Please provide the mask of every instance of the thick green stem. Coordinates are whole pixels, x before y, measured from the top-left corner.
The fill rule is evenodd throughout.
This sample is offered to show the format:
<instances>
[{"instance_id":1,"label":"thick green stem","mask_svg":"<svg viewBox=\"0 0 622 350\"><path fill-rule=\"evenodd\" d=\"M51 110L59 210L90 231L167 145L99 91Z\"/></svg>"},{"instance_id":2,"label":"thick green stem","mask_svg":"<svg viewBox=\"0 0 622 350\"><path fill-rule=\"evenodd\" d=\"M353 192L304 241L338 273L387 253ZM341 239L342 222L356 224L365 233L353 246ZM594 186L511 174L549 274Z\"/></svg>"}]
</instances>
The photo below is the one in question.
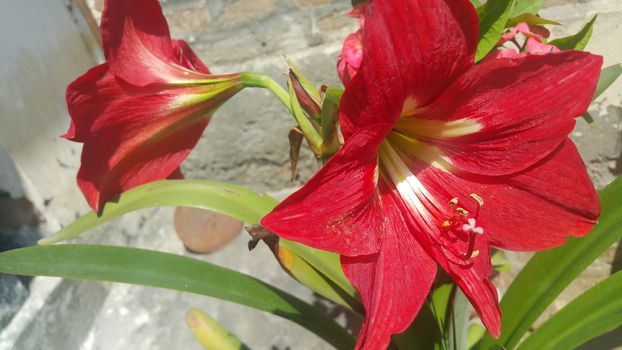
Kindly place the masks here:
<instances>
[{"instance_id":1,"label":"thick green stem","mask_svg":"<svg viewBox=\"0 0 622 350\"><path fill-rule=\"evenodd\" d=\"M290 97L286 90L270 77L260 73L250 72L245 72L241 74L242 78L242 82L245 87L256 87L268 89L277 97L290 113L292 113L292 108L291 104Z\"/></svg>"}]
</instances>

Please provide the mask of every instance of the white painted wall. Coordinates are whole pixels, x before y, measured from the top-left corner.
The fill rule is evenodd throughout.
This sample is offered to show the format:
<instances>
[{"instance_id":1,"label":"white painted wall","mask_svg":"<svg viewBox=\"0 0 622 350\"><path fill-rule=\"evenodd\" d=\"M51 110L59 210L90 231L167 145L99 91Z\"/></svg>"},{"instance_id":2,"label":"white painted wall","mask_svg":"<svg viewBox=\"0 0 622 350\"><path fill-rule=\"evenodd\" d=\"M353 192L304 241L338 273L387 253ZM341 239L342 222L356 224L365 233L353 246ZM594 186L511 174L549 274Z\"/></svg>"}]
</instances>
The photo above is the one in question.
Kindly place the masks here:
<instances>
[{"instance_id":1,"label":"white painted wall","mask_svg":"<svg viewBox=\"0 0 622 350\"><path fill-rule=\"evenodd\" d=\"M75 185L75 174L79 157L79 146L58 137L67 129L69 121L64 100L65 86L95 63L89 47L70 11L65 0L1 0L0 5L0 143L9 153L22 173L24 185L33 200L49 201L48 211L64 225L75 217L76 211L85 212L86 206Z\"/></svg>"}]
</instances>

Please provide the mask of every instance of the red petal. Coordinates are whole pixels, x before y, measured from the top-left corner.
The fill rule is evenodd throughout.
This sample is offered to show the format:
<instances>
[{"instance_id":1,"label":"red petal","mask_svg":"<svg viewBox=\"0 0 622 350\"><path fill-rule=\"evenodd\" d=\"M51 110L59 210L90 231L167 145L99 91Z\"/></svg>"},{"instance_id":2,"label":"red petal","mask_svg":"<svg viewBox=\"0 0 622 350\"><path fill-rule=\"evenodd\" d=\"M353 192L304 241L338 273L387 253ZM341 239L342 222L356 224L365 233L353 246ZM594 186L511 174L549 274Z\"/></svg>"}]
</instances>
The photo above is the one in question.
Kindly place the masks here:
<instances>
[{"instance_id":1,"label":"red petal","mask_svg":"<svg viewBox=\"0 0 622 350\"><path fill-rule=\"evenodd\" d=\"M603 58L583 52L568 51L540 56L531 56L515 59L503 59L489 60L472 68L462 76L432 105L419 117L438 120L449 120L470 119L480 124L481 130L466 136L437 140L436 144L441 147L459 169L473 173L487 175L503 175L520 171L544 158L561 144L574 126L573 118L585 112L592 98L598 79Z\"/></svg>"},{"instance_id":2,"label":"red petal","mask_svg":"<svg viewBox=\"0 0 622 350\"><path fill-rule=\"evenodd\" d=\"M106 0L101 22L101 30L105 55L108 63L115 74L130 83L139 86L145 86L153 83L189 80L193 78L200 79L202 75L180 64L179 50L175 50L177 45L172 42L167 23L157 0Z\"/></svg>"},{"instance_id":3,"label":"red petal","mask_svg":"<svg viewBox=\"0 0 622 350\"><path fill-rule=\"evenodd\" d=\"M92 69L67 87L67 101L72 123L65 137L85 144L83 149L81 168L78 174L79 185L92 208L97 211L106 200L126 190L145 183L169 177L176 169L199 139L214 108L240 90L234 82L228 90L223 89L217 96L213 96L203 102L183 102L188 98L210 92L210 85L178 88L142 88L127 84L112 74L107 65L103 64Z\"/></svg>"},{"instance_id":4,"label":"red petal","mask_svg":"<svg viewBox=\"0 0 622 350\"><path fill-rule=\"evenodd\" d=\"M110 71L107 62L91 69L68 85L66 92L66 100L69 114L71 118L71 124L67 132L63 137L75 142L84 142L90 135L91 129L94 122L98 116L107 114L106 110L112 107L111 104L115 101L128 98L128 95L123 90L117 81L115 77Z\"/></svg>"},{"instance_id":5,"label":"red petal","mask_svg":"<svg viewBox=\"0 0 622 350\"><path fill-rule=\"evenodd\" d=\"M474 248L479 254L465 261L465 255L470 254L468 242L457 239L455 242L445 238L447 234L443 233L439 229L444 221L451 218L448 214L440 214L449 208L449 201L456 197L459 197L459 206L464 208L473 214L476 201L469 198L469 192L465 195L453 189L447 182L453 175L428 165L418 160L414 160L409 166L418 179L424 186L426 190L418 194L420 202L427 209L415 209L404 196L406 193L400 193L396 188L392 193L395 199L393 207L399 207L402 217L408 222L408 231L413 234L419 243L434 260L440 264L443 268L463 291L475 308L483 322L493 336L498 336L501 328L501 317L496 290L488 278L492 272L490 261L488 242L482 236L476 235ZM434 217L426 215L433 213L432 209L437 212ZM429 209L428 213L420 212ZM447 207L443 208L444 203Z\"/></svg>"},{"instance_id":6,"label":"red petal","mask_svg":"<svg viewBox=\"0 0 622 350\"><path fill-rule=\"evenodd\" d=\"M363 35L363 59L361 67L357 75L360 79L353 79L343 98L345 105L341 110L342 127L346 138L354 132L353 126L362 127L366 125L381 122L394 122L398 117L405 99L409 97L414 98L419 106L424 106L437 96L458 76L473 64L478 36L478 21L474 8L468 0L412 0L410 1L378 1L369 4L365 16L365 29Z\"/></svg>"},{"instance_id":7,"label":"red petal","mask_svg":"<svg viewBox=\"0 0 622 350\"><path fill-rule=\"evenodd\" d=\"M143 129L137 124L133 125L134 129L127 129L121 132L113 128L100 133L97 137L85 142L82 153L80 169L78 173L78 184L90 205L95 211L99 211L104 203L112 197L120 193L145 183L167 178L173 174L198 141L208 122L207 118L202 118L181 128L170 127L180 119L173 117L156 125L150 125L148 130ZM133 133L133 137L125 136Z\"/></svg>"},{"instance_id":8,"label":"red petal","mask_svg":"<svg viewBox=\"0 0 622 350\"><path fill-rule=\"evenodd\" d=\"M498 338L501 332L501 325L502 321L497 292L495 287L489 279L489 277L492 273L492 267L490 261L490 255L488 243L484 239L480 239L476 241L475 249L479 252L478 256L472 259L474 264L467 266L456 264L449 260L444 260L444 256L439 252L434 257L459 287L471 303L485 326L489 332L493 337Z\"/></svg>"},{"instance_id":9,"label":"red petal","mask_svg":"<svg viewBox=\"0 0 622 350\"><path fill-rule=\"evenodd\" d=\"M191 70L206 74L211 74L207 66L205 65L184 40L173 40L172 42L173 50L179 53L179 64Z\"/></svg>"},{"instance_id":10,"label":"red petal","mask_svg":"<svg viewBox=\"0 0 622 350\"><path fill-rule=\"evenodd\" d=\"M357 341L356 349L385 349L389 343L391 335L403 332L411 324L425 300L436 274L436 264L422 248L409 231L393 195L386 192L382 197L382 214L387 221L383 234L380 250L377 254L353 257L342 257L342 265L347 276L359 292L366 310L366 318ZM381 191L391 191L385 188Z\"/></svg>"},{"instance_id":11,"label":"red petal","mask_svg":"<svg viewBox=\"0 0 622 350\"><path fill-rule=\"evenodd\" d=\"M563 244L568 236L580 236L586 234L596 222L600 211L597 194L587 174L583 162L571 141L566 140L554 153L537 164L520 173L505 177L476 177L466 178L436 170L430 167L416 175L437 198L446 198L459 197L461 203L469 203L469 195L474 192L484 200L478 220L479 225L484 228L491 245L512 251L528 251L548 249Z\"/></svg>"},{"instance_id":12,"label":"red petal","mask_svg":"<svg viewBox=\"0 0 622 350\"><path fill-rule=\"evenodd\" d=\"M492 245L505 249L517 251L528 251L549 249L563 244L568 236L580 237L588 233L596 223L600 212L600 205L597 193L588 175L584 164L575 146L570 140L566 140L552 155L533 167L519 174L511 176L507 182L512 187L503 191L498 192L491 204L505 205L509 202L518 204L500 215L482 217L481 224L489 226L491 232L489 239ZM508 225L516 224L517 229L507 230ZM507 228L501 231L501 227Z\"/></svg>"},{"instance_id":13,"label":"red petal","mask_svg":"<svg viewBox=\"0 0 622 350\"><path fill-rule=\"evenodd\" d=\"M383 219L380 213L380 205L377 194L377 149L391 125L364 129L353 135L340 151L332 157L328 163L299 190L280 203L275 209L261 220L261 225L279 236L317 248L331 251L350 256L371 254L378 252Z\"/></svg>"}]
</instances>

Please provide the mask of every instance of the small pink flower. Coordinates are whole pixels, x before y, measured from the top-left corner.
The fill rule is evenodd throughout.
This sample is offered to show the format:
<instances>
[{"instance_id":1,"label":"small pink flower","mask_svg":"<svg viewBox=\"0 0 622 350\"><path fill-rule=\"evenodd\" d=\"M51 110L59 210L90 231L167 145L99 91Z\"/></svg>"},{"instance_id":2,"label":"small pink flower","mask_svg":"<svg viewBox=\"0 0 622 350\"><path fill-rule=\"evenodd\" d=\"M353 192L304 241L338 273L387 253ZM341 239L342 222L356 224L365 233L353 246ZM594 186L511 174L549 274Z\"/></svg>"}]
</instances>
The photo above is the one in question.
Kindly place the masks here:
<instances>
[{"instance_id":1,"label":"small pink flower","mask_svg":"<svg viewBox=\"0 0 622 350\"><path fill-rule=\"evenodd\" d=\"M509 31L502 35L498 43L498 48L489 54L485 59L510 58L514 58L523 57L529 55L542 55L560 51L556 46L546 44L542 41L550 36L550 32L545 28L541 26L529 25L526 23L520 23ZM520 45L517 37L520 33L524 38L524 43ZM508 43L512 43L517 47L507 47Z\"/></svg>"},{"instance_id":2,"label":"small pink flower","mask_svg":"<svg viewBox=\"0 0 622 350\"><path fill-rule=\"evenodd\" d=\"M352 17L359 18L360 24L360 29L346 37L337 65L338 74L343 84L347 85L359 69L362 59L362 32L364 28L365 20L363 14L369 2L364 2L364 3L357 5L348 15Z\"/></svg>"}]
</instances>

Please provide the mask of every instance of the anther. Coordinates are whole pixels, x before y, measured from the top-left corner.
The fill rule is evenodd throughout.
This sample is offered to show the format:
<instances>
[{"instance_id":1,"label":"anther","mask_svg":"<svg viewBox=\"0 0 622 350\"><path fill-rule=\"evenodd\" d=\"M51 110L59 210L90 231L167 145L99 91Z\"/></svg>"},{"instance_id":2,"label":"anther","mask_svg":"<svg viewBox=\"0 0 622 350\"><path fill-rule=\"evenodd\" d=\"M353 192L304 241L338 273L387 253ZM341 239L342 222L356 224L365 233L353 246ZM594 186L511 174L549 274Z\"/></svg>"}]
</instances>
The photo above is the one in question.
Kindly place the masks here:
<instances>
[{"instance_id":1,"label":"anther","mask_svg":"<svg viewBox=\"0 0 622 350\"><path fill-rule=\"evenodd\" d=\"M456 212L466 217L470 216L469 215L469 212L463 208L459 207L460 208L456 208Z\"/></svg>"},{"instance_id":2,"label":"anther","mask_svg":"<svg viewBox=\"0 0 622 350\"><path fill-rule=\"evenodd\" d=\"M476 194L472 193L471 195L470 193L470 197L476 201L479 205L479 206L483 206L484 204L484 202L482 198Z\"/></svg>"}]
</instances>

